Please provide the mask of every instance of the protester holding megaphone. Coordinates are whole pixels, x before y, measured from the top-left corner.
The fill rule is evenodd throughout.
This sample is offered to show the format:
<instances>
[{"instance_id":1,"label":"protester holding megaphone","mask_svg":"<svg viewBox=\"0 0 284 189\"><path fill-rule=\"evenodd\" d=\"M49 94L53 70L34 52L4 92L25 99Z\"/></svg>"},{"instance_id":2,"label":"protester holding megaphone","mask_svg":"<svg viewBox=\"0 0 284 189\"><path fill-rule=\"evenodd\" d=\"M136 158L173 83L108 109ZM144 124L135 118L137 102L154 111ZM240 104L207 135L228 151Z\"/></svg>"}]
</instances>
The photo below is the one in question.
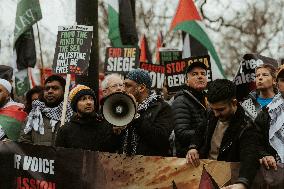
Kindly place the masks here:
<instances>
[{"instance_id":1,"label":"protester holding megaphone","mask_svg":"<svg viewBox=\"0 0 284 189\"><path fill-rule=\"evenodd\" d=\"M137 112L139 116L135 116L135 117L122 133L122 153L130 155L168 156L168 152L170 147L168 139L173 128L174 127L171 108L160 96L150 90L152 82L149 73L141 69L136 69L129 72L124 82L125 88L125 92L130 95L133 95L138 104L137 107Z\"/></svg>"}]
</instances>

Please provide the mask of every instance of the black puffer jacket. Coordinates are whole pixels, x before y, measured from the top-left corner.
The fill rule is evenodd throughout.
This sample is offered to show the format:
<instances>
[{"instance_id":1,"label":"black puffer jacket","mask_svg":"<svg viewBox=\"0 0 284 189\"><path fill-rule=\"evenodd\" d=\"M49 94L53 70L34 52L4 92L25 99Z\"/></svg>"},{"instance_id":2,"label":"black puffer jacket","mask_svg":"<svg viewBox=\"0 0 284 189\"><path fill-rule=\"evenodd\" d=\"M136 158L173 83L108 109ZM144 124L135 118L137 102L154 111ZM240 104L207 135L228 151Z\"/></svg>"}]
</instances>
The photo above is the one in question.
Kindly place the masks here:
<instances>
[{"instance_id":1,"label":"black puffer jacket","mask_svg":"<svg viewBox=\"0 0 284 189\"><path fill-rule=\"evenodd\" d=\"M95 151L114 152L116 147L116 139L113 134L112 127L105 121L103 121L96 117L85 118L81 118L76 115L71 118L70 122L67 123L59 129L57 135L55 144L60 147L71 148L76 148Z\"/></svg>"},{"instance_id":2,"label":"black puffer jacket","mask_svg":"<svg viewBox=\"0 0 284 189\"><path fill-rule=\"evenodd\" d=\"M200 101L205 99L205 94L195 92L193 96L193 92L188 90L183 90L178 92L172 105L172 109L174 114L175 128L174 127L175 137L175 143L177 152L177 156L184 158L189 149L193 135L195 134L195 130L199 127L205 128L207 123L207 110Z\"/></svg>"},{"instance_id":3,"label":"black puffer jacket","mask_svg":"<svg viewBox=\"0 0 284 189\"><path fill-rule=\"evenodd\" d=\"M265 156L274 156L276 160L277 153L275 149L270 145L269 140L269 135L270 123L271 119L268 112L268 108L266 107L264 108L263 108L257 116L255 120L255 124L262 134L262 147L259 151L259 158L261 158Z\"/></svg>"},{"instance_id":4,"label":"black puffer jacket","mask_svg":"<svg viewBox=\"0 0 284 189\"><path fill-rule=\"evenodd\" d=\"M134 127L139 138L138 145L136 149L136 155L159 156L168 156L170 147L169 141L169 137L174 126L173 121L171 107L165 101L160 98L159 100L153 103L144 111L140 112L140 117L132 122L128 129L130 134ZM127 139L131 142L131 137ZM124 135L126 133L121 133ZM124 137L121 138L124 140ZM131 136L131 134L128 135Z\"/></svg>"},{"instance_id":5,"label":"black puffer jacket","mask_svg":"<svg viewBox=\"0 0 284 189\"><path fill-rule=\"evenodd\" d=\"M261 143L261 135L259 131L248 116L245 115L245 112L242 107L238 105L237 111L230 121L229 126L226 130L222 139L218 157L217 160L220 161L237 162L241 162L238 182L243 183L249 187L253 179L259 166L258 160L258 156L257 156L260 143ZM215 129L217 125L218 119L214 115L212 111L209 116L209 120L208 125L205 131L199 127L196 134L193 140L193 144L191 147L197 148L201 159L207 159L211 148L211 140Z\"/></svg>"}]
</instances>

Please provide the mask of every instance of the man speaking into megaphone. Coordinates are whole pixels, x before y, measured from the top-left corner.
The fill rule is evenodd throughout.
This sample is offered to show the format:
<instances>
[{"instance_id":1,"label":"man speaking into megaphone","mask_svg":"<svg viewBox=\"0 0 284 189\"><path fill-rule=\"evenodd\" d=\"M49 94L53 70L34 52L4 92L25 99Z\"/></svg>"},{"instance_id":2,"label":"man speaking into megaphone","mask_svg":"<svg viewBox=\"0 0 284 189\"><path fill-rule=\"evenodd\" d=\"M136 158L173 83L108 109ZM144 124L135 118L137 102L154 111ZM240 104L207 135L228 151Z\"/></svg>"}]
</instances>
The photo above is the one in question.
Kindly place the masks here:
<instances>
[{"instance_id":1,"label":"man speaking into megaphone","mask_svg":"<svg viewBox=\"0 0 284 189\"><path fill-rule=\"evenodd\" d=\"M139 115L139 117L135 119L126 127L121 134L122 136L122 146L121 152L130 155L166 156L170 155L168 153L170 148L169 137L174 126L173 121L171 107L163 100L161 96L156 94L155 92L151 92L151 87L152 81L149 73L144 70L140 69L136 69L129 72L124 82L125 92L133 96L138 104L137 108L137 112Z\"/></svg>"}]
</instances>

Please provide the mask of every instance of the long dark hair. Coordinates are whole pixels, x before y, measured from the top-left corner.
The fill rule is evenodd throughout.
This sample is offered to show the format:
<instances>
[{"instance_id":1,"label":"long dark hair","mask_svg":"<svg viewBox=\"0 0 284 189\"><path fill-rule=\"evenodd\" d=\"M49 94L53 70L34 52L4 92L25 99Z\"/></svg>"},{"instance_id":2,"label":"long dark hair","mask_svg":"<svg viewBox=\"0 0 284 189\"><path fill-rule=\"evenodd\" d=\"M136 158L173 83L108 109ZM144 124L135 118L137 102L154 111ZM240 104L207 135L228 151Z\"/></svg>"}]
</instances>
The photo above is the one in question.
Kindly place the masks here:
<instances>
[{"instance_id":1,"label":"long dark hair","mask_svg":"<svg viewBox=\"0 0 284 189\"><path fill-rule=\"evenodd\" d=\"M43 96L43 88L40 86L36 86L34 87L27 92L26 97L26 102L24 111L28 113L31 111L32 107L32 96L37 93L39 94L39 100L41 100L42 102Z\"/></svg>"}]
</instances>

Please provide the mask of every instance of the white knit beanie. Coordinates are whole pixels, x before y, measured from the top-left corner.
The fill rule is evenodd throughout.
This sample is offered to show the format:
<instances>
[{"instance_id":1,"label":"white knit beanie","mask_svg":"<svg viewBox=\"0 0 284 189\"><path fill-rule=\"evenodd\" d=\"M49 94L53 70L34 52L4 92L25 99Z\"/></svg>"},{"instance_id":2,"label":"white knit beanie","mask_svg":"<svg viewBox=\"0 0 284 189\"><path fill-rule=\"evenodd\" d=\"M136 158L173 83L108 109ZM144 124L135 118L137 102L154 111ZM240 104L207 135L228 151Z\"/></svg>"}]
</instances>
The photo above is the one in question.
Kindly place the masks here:
<instances>
[{"instance_id":1,"label":"white knit beanie","mask_svg":"<svg viewBox=\"0 0 284 189\"><path fill-rule=\"evenodd\" d=\"M6 88L9 93L11 93L12 89L12 87L9 81L8 81L4 79L0 79L0 85L1 85Z\"/></svg>"}]
</instances>

